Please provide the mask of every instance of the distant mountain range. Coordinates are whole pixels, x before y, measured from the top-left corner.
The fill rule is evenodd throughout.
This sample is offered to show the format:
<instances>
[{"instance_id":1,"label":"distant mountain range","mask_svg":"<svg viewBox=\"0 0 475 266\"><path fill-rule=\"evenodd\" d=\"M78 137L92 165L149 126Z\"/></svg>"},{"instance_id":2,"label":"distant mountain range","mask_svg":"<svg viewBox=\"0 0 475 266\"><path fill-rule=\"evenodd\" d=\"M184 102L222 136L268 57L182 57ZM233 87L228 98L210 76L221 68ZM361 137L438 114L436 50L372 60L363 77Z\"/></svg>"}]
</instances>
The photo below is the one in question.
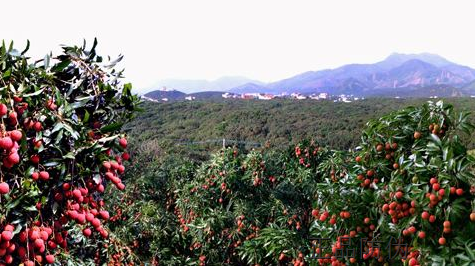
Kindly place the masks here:
<instances>
[{"instance_id":1,"label":"distant mountain range","mask_svg":"<svg viewBox=\"0 0 475 266\"><path fill-rule=\"evenodd\" d=\"M175 81L171 83L163 83L169 88L186 91L194 90L211 91L223 91L237 93L270 93L274 94L291 93L308 94L326 92L331 95L348 94L366 97L374 96L403 97L427 97L431 96L446 97L455 97L475 94L475 69L453 63L438 55L426 53L418 54L403 54L393 53L383 61L372 64L350 64L334 69L328 69L317 71L310 71L272 83L264 83L240 77L229 77L212 81Z\"/></svg>"}]
</instances>

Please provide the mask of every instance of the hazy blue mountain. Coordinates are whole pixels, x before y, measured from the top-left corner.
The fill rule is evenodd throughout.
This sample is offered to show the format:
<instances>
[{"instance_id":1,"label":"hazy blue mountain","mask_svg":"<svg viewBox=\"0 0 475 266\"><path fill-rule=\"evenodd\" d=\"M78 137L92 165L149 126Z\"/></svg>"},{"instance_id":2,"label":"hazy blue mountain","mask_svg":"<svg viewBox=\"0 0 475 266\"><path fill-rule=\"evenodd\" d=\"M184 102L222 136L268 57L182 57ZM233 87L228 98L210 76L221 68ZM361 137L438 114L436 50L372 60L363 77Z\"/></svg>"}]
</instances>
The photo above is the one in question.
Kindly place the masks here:
<instances>
[{"instance_id":1,"label":"hazy blue mountain","mask_svg":"<svg viewBox=\"0 0 475 266\"><path fill-rule=\"evenodd\" d=\"M446 85L450 87L459 88L475 80L475 70L468 67L455 64L437 55L425 53L421 54L400 54L394 53L382 61L374 64L350 64L334 69L328 69L320 71L310 71L285 79L265 85L260 85L260 92L278 93L287 92L295 92L307 94L322 92L327 92L333 95L340 94L353 94L362 96L375 94L375 91L380 92L390 91L389 89L402 89L413 90L424 87L432 87L438 85ZM246 84L237 88L233 88L229 91L238 92L257 92L256 87L252 84ZM435 90L428 89L424 91L429 94ZM458 93L445 93L444 94L454 95Z\"/></svg>"},{"instance_id":2,"label":"hazy blue mountain","mask_svg":"<svg viewBox=\"0 0 475 266\"><path fill-rule=\"evenodd\" d=\"M246 93L256 93L269 92L272 90L264 85L261 85L253 83L247 83L233 88L229 90L229 92L241 94Z\"/></svg>"},{"instance_id":3,"label":"hazy blue mountain","mask_svg":"<svg viewBox=\"0 0 475 266\"><path fill-rule=\"evenodd\" d=\"M384 60L375 64L380 68L388 70L392 68L397 67L401 65L405 62L410 60L417 59L433 65L439 67L450 65L455 65L455 63L451 62L444 58L438 55L429 53L409 54L393 53Z\"/></svg>"},{"instance_id":4,"label":"hazy blue mountain","mask_svg":"<svg viewBox=\"0 0 475 266\"><path fill-rule=\"evenodd\" d=\"M407 54L393 53L382 61L371 64L349 64L333 69L328 69L317 71L309 71L291 77L267 84L242 77L224 77L213 81L199 80L164 80L158 88L165 86L169 89L179 90L187 93L201 91L226 91L236 93L270 93L274 94L289 93L299 93L308 94L326 92L332 95L345 94L352 94L360 96L367 96L386 93L390 95L429 94L426 96L449 95L471 94L475 93L475 70L469 67L456 64L438 55L428 53L414 54ZM448 89L442 90L444 86ZM212 96L217 97L219 93Z\"/></svg>"}]
</instances>

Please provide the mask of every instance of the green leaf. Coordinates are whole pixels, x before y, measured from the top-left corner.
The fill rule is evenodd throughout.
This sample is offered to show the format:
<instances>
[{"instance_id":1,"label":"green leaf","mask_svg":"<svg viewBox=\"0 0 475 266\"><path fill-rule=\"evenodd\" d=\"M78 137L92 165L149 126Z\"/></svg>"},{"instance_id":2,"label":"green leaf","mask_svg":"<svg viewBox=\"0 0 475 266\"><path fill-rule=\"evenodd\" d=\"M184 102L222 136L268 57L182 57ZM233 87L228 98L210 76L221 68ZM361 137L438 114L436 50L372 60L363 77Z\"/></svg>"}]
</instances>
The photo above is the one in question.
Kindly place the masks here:
<instances>
[{"instance_id":1,"label":"green leaf","mask_svg":"<svg viewBox=\"0 0 475 266\"><path fill-rule=\"evenodd\" d=\"M114 123L109 125L108 125L101 128L100 131L103 133L113 132L118 130L122 127L123 123Z\"/></svg>"},{"instance_id":2,"label":"green leaf","mask_svg":"<svg viewBox=\"0 0 475 266\"><path fill-rule=\"evenodd\" d=\"M35 92L22 95L24 97L30 97L40 95L44 90L44 88L41 89L36 91Z\"/></svg>"}]
</instances>

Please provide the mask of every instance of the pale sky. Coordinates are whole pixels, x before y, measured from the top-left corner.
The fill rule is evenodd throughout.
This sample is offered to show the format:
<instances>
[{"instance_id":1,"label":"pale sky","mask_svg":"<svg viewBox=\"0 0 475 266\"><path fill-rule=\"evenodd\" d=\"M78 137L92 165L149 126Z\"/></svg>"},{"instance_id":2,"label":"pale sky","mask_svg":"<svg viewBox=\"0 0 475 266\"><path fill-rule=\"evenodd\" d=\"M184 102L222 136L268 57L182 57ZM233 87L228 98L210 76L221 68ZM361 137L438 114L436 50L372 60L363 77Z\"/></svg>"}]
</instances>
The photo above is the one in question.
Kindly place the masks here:
<instances>
[{"instance_id":1,"label":"pale sky","mask_svg":"<svg viewBox=\"0 0 475 266\"><path fill-rule=\"evenodd\" d=\"M454 62L475 67L475 38L473 32L475 24L475 1L401 0L394 1L378 0L329 0L325 1L309 0L238 0L234 1L220 0L113 1L103 0L60 1L52 0L15 0L2 3L0 39L14 40L18 49L23 48L28 38L31 42L30 56L42 58L49 50L57 51L60 44L81 44L83 38L91 42L95 36L99 41L99 52L104 55L125 54L123 64L127 80L133 83L137 92L152 87L158 80L170 78L197 79L215 79L221 76L244 76L266 82L282 79L305 71L336 67L349 63L371 63L382 60L392 52L411 53L428 52L438 54Z\"/></svg>"}]
</instances>

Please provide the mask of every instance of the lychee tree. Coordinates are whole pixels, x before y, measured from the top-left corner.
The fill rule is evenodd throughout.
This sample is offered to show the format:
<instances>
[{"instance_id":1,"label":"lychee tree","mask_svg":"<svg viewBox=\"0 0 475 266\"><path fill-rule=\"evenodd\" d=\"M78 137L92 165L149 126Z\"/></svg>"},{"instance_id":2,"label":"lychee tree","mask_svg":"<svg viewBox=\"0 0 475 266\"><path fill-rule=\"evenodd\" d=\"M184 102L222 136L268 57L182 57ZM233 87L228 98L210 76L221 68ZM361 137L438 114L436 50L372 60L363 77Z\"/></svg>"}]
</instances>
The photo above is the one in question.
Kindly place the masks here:
<instances>
[{"instance_id":1,"label":"lychee tree","mask_svg":"<svg viewBox=\"0 0 475 266\"><path fill-rule=\"evenodd\" d=\"M131 93L131 85L122 83L122 71L115 70L115 65L122 57L114 61L107 60L96 54L97 41L95 39L92 48L86 50L86 46L64 46L60 55L47 54L43 60L33 60L26 55L29 45L21 52L13 48L13 43L8 46L4 43L0 47L0 228L1 235L0 250L0 264L24 265L45 264L59 264L64 261L75 264L101 263L114 257L110 252L120 251L119 241L110 237L105 225L110 216L104 194L107 185L113 185L121 191L125 186L121 179L125 170L124 161L128 160L126 135L120 133L121 125L131 118L139 99Z\"/></svg>"}]
</instances>

